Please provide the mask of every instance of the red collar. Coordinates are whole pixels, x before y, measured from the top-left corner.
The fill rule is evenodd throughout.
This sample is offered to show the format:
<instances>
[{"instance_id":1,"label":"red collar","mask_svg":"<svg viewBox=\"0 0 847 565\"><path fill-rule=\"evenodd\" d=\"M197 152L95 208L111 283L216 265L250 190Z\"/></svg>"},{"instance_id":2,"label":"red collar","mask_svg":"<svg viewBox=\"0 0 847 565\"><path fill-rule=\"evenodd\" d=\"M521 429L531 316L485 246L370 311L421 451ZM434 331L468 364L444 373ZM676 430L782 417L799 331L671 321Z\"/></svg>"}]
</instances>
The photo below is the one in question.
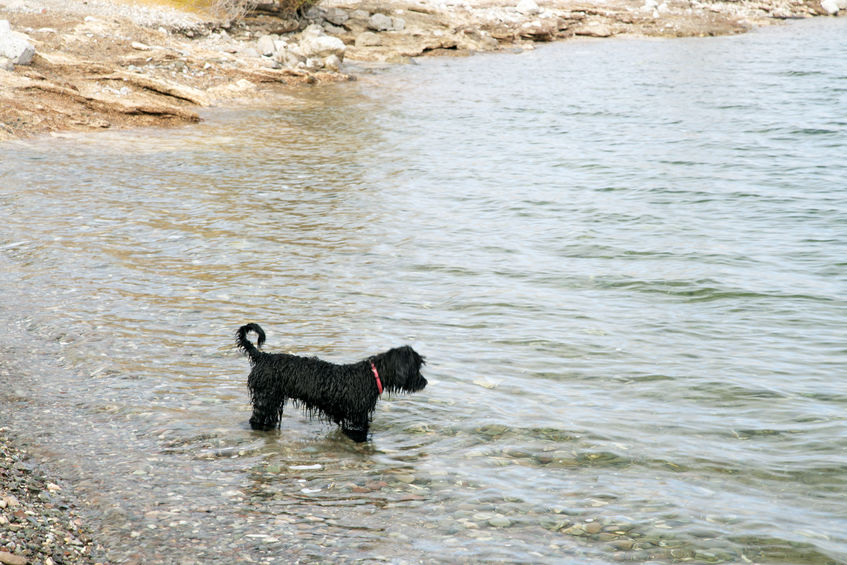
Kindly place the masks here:
<instances>
[{"instance_id":1,"label":"red collar","mask_svg":"<svg viewBox=\"0 0 847 565\"><path fill-rule=\"evenodd\" d=\"M383 392L383 386L378 372L373 362L374 361L370 361L370 365L375 378L379 394L381 395Z\"/></svg>"}]
</instances>

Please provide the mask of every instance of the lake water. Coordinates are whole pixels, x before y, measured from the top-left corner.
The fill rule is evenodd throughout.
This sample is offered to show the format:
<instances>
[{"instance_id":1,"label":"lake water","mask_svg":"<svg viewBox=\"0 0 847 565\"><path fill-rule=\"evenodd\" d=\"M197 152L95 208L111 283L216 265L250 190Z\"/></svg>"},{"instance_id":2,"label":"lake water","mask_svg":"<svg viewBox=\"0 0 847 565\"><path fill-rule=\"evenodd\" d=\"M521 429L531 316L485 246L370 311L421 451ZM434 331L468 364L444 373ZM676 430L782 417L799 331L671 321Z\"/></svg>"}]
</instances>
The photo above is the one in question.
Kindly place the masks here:
<instances>
[{"instance_id":1,"label":"lake water","mask_svg":"<svg viewBox=\"0 0 847 565\"><path fill-rule=\"evenodd\" d=\"M827 564L847 559L847 19L815 19L732 37L702 39L570 41L523 53L440 59L363 74L359 82L295 91L259 108L210 111L198 127L68 135L0 145L0 324L0 418L42 459L74 484L114 562L508 562L569 563L657 562ZM368 444L355 445L333 428L289 408L277 432L254 432L248 427L247 362L233 347L234 331L253 320L269 334L266 348L350 362L407 342L427 357L427 390L380 400Z\"/></svg>"}]
</instances>

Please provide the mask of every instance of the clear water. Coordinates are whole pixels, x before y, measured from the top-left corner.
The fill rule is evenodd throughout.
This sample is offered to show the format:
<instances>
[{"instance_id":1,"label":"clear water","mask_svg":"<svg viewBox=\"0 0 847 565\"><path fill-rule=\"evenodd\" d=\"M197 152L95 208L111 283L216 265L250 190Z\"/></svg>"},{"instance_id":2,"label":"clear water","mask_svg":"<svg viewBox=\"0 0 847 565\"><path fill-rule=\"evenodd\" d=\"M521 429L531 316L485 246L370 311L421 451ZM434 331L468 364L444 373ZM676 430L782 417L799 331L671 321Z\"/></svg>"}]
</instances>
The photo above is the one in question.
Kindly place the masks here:
<instances>
[{"instance_id":1,"label":"clear water","mask_svg":"<svg viewBox=\"0 0 847 565\"><path fill-rule=\"evenodd\" d=\"M199 127L74 135L0 145L0 321L0 418L77 487L113 561L194 562L302 561L835 563L847 561L847 165L847 19L819 19L722 39L571 41L520 54L432 60L364 76L359 82L294 92L260 108L211 112ZM417 395L386 398L377 406L371 443L355 446L336 430L288 408L280 432L250 431L246 360L233 349L233 332L247 321L260 322L268 333L267 348L349 362L406 342L428 357L429 388Z\"/></svg>"}]
</instances>

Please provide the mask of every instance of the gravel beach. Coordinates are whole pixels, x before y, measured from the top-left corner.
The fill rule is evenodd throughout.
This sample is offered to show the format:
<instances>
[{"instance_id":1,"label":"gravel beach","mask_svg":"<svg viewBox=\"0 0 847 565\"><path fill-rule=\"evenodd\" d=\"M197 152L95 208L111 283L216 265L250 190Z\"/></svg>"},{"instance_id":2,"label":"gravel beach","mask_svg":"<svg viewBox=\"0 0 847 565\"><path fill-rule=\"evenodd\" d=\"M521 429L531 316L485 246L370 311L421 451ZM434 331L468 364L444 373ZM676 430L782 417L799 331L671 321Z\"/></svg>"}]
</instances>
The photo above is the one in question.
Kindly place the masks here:
<instances>
[{"instance_id":1,"label":"gravel beach","mask_svg":"<svg viewBox=\"0 0 847 565\"><path fill-rule=\"evenodd\" d=\"M41 468L24 449L18 448L8 429L0 427L0 563L9 565L97 563L104 562L97 558L101 549L93 539L74 507L73 497L67 495L66 487L45 476Z\"/></svg>"}]
</instances>

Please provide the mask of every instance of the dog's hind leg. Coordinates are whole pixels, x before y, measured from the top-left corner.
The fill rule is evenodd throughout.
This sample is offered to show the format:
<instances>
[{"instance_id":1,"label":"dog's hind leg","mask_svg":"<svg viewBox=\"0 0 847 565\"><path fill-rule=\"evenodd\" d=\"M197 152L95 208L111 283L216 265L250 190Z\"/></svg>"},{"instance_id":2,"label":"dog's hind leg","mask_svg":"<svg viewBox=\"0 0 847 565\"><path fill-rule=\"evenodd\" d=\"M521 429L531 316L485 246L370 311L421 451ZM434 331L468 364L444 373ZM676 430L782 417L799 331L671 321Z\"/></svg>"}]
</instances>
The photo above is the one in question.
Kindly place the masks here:
<instances>
[{"instance_id":1,"label":"dog's hind leg","mask_svg":"<svg viewBox=\"0 0 847 565\"><path fill-rule=\"evenodd\" d=\"M369 426L367 419L360 421L347 421L342 424L342 430L344 434L355 442L359 443L367 441Z\"/></svg>"}]
</instances>

